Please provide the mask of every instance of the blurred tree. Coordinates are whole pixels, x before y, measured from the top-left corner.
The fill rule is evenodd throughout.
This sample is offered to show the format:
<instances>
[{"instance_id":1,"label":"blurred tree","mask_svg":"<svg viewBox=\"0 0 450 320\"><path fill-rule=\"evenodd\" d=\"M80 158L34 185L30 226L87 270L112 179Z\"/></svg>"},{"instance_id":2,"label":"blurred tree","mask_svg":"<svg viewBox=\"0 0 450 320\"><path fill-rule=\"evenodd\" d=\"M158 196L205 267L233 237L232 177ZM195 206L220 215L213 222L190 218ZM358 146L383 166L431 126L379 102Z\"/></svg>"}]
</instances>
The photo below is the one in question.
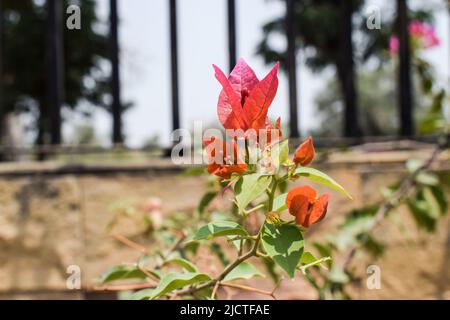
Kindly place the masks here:
<instances>
[{"instance_id":1,"label":"blurred tree","mask_svg":"<svg viewBox=\"0 0 450 320\"><path fill-rule=\"evenodd\" d=\"M30 0L3 0L4 25L3 68L2 82L3 86L3 113L14 112L29 112L35 117L36 143L41 144L48 142L49 121L48 98L48 75L46 59L49 54L46 41L47 19L46 5L45 1ZM82 102L110 109L110 94L108 64L108 34L101 31L101 24L97 15L95 0L87 0L71 1L65 0L64 10L71 4L78 4L81 9L81 29L70 30L64 26L64 51L65 73L64 84L65 90L64 105L70 108L74 108Z\"/></svg>"},{"instance_id":2,"label":"blurred tree","mask_svg":"<svg viewBox=\"0 0 450 320\"><path fill-rule=\"evenodd\" d=\"M358 73L358 95L360 99L359 121L364 135L369 136L395 136L398 130L398 114L396 106L396 81L394 65L390 63L389 67L372 69L368 68L361 68ZM316 100L316 109L320 124L310 132L318 136L338 136L342 129L344 101L339 88L339 84L335 78L331 78L317 95ZM427 107L430 103L429 98L422 94L415 95L416 109L415 107L416 118L422 120L426 114ZM414 84L415 88L414 92L422 92L420 78L417 71L414 69Z\"/></svg>"},{"instance_id":3,"label":"blurred tree","mask_svg":"<svg viewBox=\"0 0 450 320\"><path fill-rule=\"evenodd\" d=\"M356 108L355 87L350 83L354 82L352 62L359 63L364 62L372 58L380 63L385 61L389 56L385 54L388 47L389 36L393 33L395 25L395 15L383 14L382 28L378 29L369 29L366 24L371 13L365 13L363 9L365 4L365 0L350 0L352 5L343 6L344 0L297 0L295 13L296 17L297 50L302 50L307 65L313 72L319 72L329 66L334 67L342 95L345 102L345 108L350 109ZM257 48L257 53L263 56L266 62L280 61L285 67L286 50L280 50L271 44L271 36L279 34L285 35L285 19L284 15L263 25L264 36ZM410 12L411 18L416 20L427 21L431 20L431 12L427 9ZM342 127L346 129L344 135L354 135L359 132L349 132L347 128L351 126L355 113L345 111L347 124ZM351 19L354 32L352 39L353 46L349 47L348 41L345 49L345 41L350 35L346 26ZM351 55L354 59L348 59L343 55ZM350 15L347 10L351 10Z\"/></svg>"},{"instance_id":4,"label":"blurred tree","mask_svg":"<svg viewBox=\"0 0 450 320\"><path fill-rule=\"evenodd\" d=\"M90 124L84 124L75 126L72 138L68 141L68 143L76 145L88 145L92 146L99 145L99 140L96 134L95 128L92 124L88 123Z\"/></svg>"}]
</instances>

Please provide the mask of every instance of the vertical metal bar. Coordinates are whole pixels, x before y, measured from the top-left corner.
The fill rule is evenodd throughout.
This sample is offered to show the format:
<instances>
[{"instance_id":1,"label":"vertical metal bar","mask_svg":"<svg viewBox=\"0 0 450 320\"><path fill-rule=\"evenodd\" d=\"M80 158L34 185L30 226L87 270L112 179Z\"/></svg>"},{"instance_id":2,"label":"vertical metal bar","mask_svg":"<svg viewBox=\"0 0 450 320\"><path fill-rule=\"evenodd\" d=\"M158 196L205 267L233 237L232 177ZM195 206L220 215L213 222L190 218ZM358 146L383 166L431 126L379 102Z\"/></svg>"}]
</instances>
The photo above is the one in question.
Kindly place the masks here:
<instances>
[{"instance_id":1,"label":"vertical metal bar","mask_svg":"<svg viewBox=\"0 0 450 320\"><path fill-rule=\"evenodd\" d=\"M341 65L343 76L343 82L342 86L345 99L344 124L344 137L359 137L361 134L359 123L357 105L357 99L355 85L355 78L353 54L352 31L352 24L353 2L352 0L341 1L341 17L342 21L341 26Z\"/></svg>"},{"instance_id":2,"label":"vertical metal bar","mask_svg":"<svg viewBox=\"0 0 450 320\"><path fill-rule=\"evenodd\" d=\"M4 31L3 18L3 2L4 1L0 0L0 147L3 143L4 125L3 117L4 119L4 110L3 89L3 35ZM0 161L2 161L3 156L4 155L0 153Z\"/></svg>"},{"instance_id":3,"label":"vertical metal bar","mask_svg":"<svg viewBox=\"0 0 450 320\"><path fill-rule=\"evenodd\" d=\"M48 32L49 42L49 68L50 76L49 91L50 113L50 140L51 144L61 144L61 109L64 98L64 60L63 37L63 1L57 0L48 0L48 10L49 28Z\"/></svg>"},{"instance_id":4,"label":"vertical metal bar","mask_svg":"<svg viewBox=\"0 0 450 320\"><path fill-rule=\"evenodd\" d=\"M299 137L298 119L297 100L297 89L296 66L295 32L295 13L294 0L286 0L286 25L287 47L286 65L288 73L289 85L289 112L290 120L289 118L290 137L296 138Z\"/></svg>"},{"instance_id":5,"label":"vertical metal bar","mask_svg":"<svg viewBox=\"0 0 450 320\"><path fill-rule=\"evenodd\" d=\"M111 51L110 56L112 68L111 88L112 92L112 115L113 119L112 138L114 144L119 144L123 143L122 124L122 108L121 97L120 74L119 46L118 23L118 19L117 0L110 0L110 49Z\"/></svg>"},{"instance_id":6,"label":"vertical metal bar","mask_svg":"<svg viewBox=\"0 0 450 320\"><path fill-rule=\"evenodd\" d=\"M229 0L227 1L228 7L228 38L229 60L229 72L233 69L236 64L236 58L237 48L236 41L237 43L236 36L236 13L235 0Z\"/></svg>"},{"instance_id":7,"label":"vertical metal bar","mask_svg":"<svg viewBox=\"0 0 450 320\"><path fill-rule=\"evenodd\" d=\"M414 135L413 111L413 107L411 87L411 77L410 64L411 60L410 53L409 25L407 0L397 0L397 23L399 42L399 73L398 77L399 85L399 107L400 129L400 135L404 137L410 137Z\"/></svg>"},{"instance_id":8,"label":"vertical metal bar","mask_svg":"<svg viewBox=\"0 0 450 320\"><path fill-rule=\"evenodd\" d=\"M175 130L180 128L179 100L179 93L178 70L178 54L177 31L177 21L176 0L170 0L170 9L169 7L170 15L170 41L171 63L171 78L172 100L172 129Z\"/></svg>"}]
</instances>

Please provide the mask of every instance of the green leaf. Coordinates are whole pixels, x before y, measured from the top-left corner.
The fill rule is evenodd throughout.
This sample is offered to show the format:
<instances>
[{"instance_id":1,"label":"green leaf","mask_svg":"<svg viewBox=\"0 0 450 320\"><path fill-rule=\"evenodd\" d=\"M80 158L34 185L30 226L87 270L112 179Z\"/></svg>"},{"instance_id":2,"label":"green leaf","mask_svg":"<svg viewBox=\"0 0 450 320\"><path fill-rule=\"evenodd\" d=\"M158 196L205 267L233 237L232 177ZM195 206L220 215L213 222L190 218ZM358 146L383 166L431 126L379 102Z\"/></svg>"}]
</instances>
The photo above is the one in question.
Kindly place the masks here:
<instances>
[{"instance_id":1,"label":"green leaf","mask_svg":"<svg viewBox=\"0 0 450 320\"><path fill-rule=\"evenodd\" d=\"M273 204L273 211L281 212L288 208L286 206L286 201L287 193L283 193L275 198Z\"/></svg>"},{"instance_id":2,"label":"green leaf","mask_svg":"<svg viewBox=\"0 0 450 320\"><path fill-rule=\"evenodd\" d=\"M130 298L132 300L148 300L152 297L154 290L155 289L143 289L133 293Z\"/></svg>"},{"instance_id":3,"label":"green leaf","mask_svg":"<svg viewBox=\"0 0 450 320\"><path fill-rule=\"evenodd\" d=\"M235 190L236 198L237 203L241 212L245 209L250 202L265 192L265 191L269 186L271 182L271 176L263 175L257 173L245 175L239 179L235 186Z\"/></svg>"},{"instance_id":4,"label":"green leaf","mask_svg":"<svg viewBox=\"0 0 450 320\"><path fill-rule=\"evenodd\" d=\"M314 262L318 259L316 257L309 252L304 251L302 255L300 260L301 264L309 264Z\"/></svg>"},{"instance_id":5,"label":"green leaf","mask_svg":"<svg viewBox=\"0 0 450 320\"><path fill-rule=\"evenodd\" d=\"M193 272L188 273L171 273L167 275L162 279L157 287L153 291L152 295L149 299L155 299L175 290L180 289L186 286L208 281L211 279L208 275L201 273Z\"/></svg>"},{"instance_id":6,"label":"green leaf","mask_svg":"<svg viewBox=\"0 0 450 320\"><path fill-rule=\"evenodd\" d=\"M316 169L308 167L300 167L295 170L295 175L303 176L315 182L322 184L331 188L347 196L348 198L352 199L351 195L339 184L333 179L324 173Z\"/></svg>"},{"instance_id":7,"label":"green leaf","mask_svg":"<svg viewBox=\"0 0 450 320\"><path fill-rule=\"evenodd\" d=\"M116 266L103 273L100 277L99 280L100 283L105 283L117 280L126 279L145 279L146 277L145 273L144 273L139 269L135 266L125 265L119 265L121 266Z\"/></svg>"},{"instance_id":8,"label":"green leaf","mask_svg":"<svg viewBox=\"0 0 450 320\"><path fill-rule=\"evenodd\" d=\"M417 183L424 185L431 186L435 186L439 185L439 180L437 176L431 173L427 172L421 172L417 174L416 179L415 179Z\"/></svg>"},{"instance_id":9,"label":"green leaf","mask_svg":"<svg viewBox=\"0 0 450 320\"><path fill-rule=\"evenodd\" d=\"M180 257L172 257L174 258L170 258L164 262L164 265L173 264L180 266L189 272L198 272L198 270L196 266L191 262L187 260Z\"/></svg>"},{"instance_id":10,"label":"green leaf","mask_svg":"<svg viewBox=\"0 0 450 320\"><path fill-rule=\"evenodd\" d=\"M249 263L247 262L243 262L240 264L227 275L223 280L224 282L229 281L231 281L239 279L249 279L255 277L264 277L264 275L255 267Z\"/></svg>"},{"instance_id":11,"label":"green leaf","mask_svg":"<svg viewBox=\"0 0 450 320\"><path fill-rule=\"evenodd\" d=\"M289 147L288 140L286 139L281 142L274 145L273 146L271 150L271 157L273 165L277 168L279 168L281 164L283 164L288 159L289 153Z\"/></svg>"},{"instance_id":12,"label":"green leaf","mask_svg":"<svg viewBox=\"0 0 450 320\"><path fill-rule=\"evenodd\" d=\"M214 198L217 196L218 192L207 192L206 195L205 193L199 203L198 207L198 211L199 213L203 213L204 211Z\"/></svg>"},{"instance_id":13,"label":"green leaf","mask_svg":"<svg viewBox=\"0 0 450 320\"><path fill-rule=\"evenodd\" d=\"M448 207L448 200L443 190L440 186L436 186L434 187L430 187L430 189L440 209L441 215L445 215L447 213Z\"/></svg>"},{"instance_id":14,"label":"green leaf","mask_svg":"<svg viewBox=\"0 0 450 320\"><path fill-rule=\"evenodd\" d=\"M418 198L412 199L411 198L407 200L408 206L413 217L418 227L424 229L429 232L435 231L436 226L436 219L430 215L429 211L429 207L426 201L422 199Z\"/></svg>"},{"instance_id":15,"label":"green leaf","mask_svg":"<svg viewBox=\"0 0 450 320\"><path fill-rule=\"evenodd\" d=\"M266 252L280 267L284 269L291 278L294 278L295 271L303 252L304 244L303 238L301 233L297 226L294 225L284 224L279 225L265 224L262 231L261 239L263 247Z\"/></svg>"},{"instance_id":16,"label":"green leaf","mask_svg":"<svg viewBox=\"0 0 450 320\"><path fill-rule=\"evenodd\" d=\"M300 269L304 275L306 271L306 270L311 267L318 266L322 266L322 264L326 262L331 261L331 257L325 257L318 259L315 257L309 252L304 252L301 257L300 262L302 265Z\"/></svg>"},{"instance_id":17,"label":"green leaf","mask_svg":"<svg viewBox=\"0 0 450 320\"><path fill-rule=\"evenodd\" d=\"M214 237L233 235L238 236L249 236L246 230L236 222L228 221L216 221L207 224L207 225L201 227L194 236L192 240L196 241L199 240L210 239Z\"/></svg>"},{"instance_id":18,"label":"green leaf","mask_svg":"<svg viewBox=\"0 0 450 320\"><path fill-rule=\"evenodd\" d=\"M322 244L318 242L313 242L313 245L318 252L323 256L332 256L332 249L329 244ZM333 261L331 260L326 263L328 267L332 267Z\"/></svg>"},{"instance_id":19,"label":"green leaf","mask_svg":"<svg viewBox=\"0 0 450 320\"><path fill-rule=\"evenodd\" d=\"M274 261L272 259L268 258L264 258L263 260L266 270L274 283L278 283L280 279L280 276L276 269L276 265Z\"/></svg>"}]
</instances>

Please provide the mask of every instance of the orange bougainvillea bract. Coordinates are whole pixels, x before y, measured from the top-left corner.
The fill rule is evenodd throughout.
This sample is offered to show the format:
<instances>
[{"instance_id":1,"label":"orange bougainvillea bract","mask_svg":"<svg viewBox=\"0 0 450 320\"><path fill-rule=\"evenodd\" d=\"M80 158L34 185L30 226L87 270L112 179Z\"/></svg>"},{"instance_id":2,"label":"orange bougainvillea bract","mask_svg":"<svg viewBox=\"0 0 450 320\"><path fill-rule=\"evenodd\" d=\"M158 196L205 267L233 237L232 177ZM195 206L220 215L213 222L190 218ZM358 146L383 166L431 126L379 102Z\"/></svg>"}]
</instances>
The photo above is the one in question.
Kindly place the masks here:
<instances>
[{"instance_id":1,"label":"orange bougainvillea bract","mask_svg":"<svg viewBox=\"0 0 450 320\"><path fill-rule=\"evenodd\" d=\"M247 168L246 164L242 162L239 156L237 148L237 143L233 140L226 142L220 139L215 137L210 138L206 139L205 138L204 143L207 148L208 165L208 172L212 174L216 175L224 179L229 179L232 173L236 173L241 175L245 172ZM208 148L212 144L212 148ZM231 154L227 154L227 150ZM220 147L216 148L218 144ZM218 154L215 152L218 151Z\"/></svg>"},{"instance_id":2,"label":"orange bougainvillea bract","mask_svg":"<svg viewBox=\"0 0 450 320\"><path fill-rule=\"evenodd\" d=\"M295 188L289 191L286 200L286 205L288 208L291 215L295 216L296 223L305 227L309 227L313 224L317 223L325 217L327 210L328 202L330 195L328 194L323 194L317 198L317 191L306 185Z\"/></svg>"},{"instance_id":3,"label":"orange bougainvillea bract","mask_svg":"<svg viewBox=\"0 0 450 320\"><path fill-rule=\"evenodd\" d=\"M311 163L315 155L315 151L312 138L308 137L296 150L294 156L294 163L297 165L306 166Z\"/></svg>"}]
</instances>

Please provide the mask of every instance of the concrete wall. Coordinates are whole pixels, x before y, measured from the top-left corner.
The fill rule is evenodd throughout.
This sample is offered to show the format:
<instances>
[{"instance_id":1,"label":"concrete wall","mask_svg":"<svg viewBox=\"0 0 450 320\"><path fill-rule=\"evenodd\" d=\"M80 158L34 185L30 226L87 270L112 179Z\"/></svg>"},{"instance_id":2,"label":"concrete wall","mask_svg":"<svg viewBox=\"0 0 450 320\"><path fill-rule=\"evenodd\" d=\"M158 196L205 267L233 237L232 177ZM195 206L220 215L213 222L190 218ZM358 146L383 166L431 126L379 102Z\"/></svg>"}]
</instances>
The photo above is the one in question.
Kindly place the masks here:
<instances>
[{"instance_id":1,"label":"concrete wall","mask_svg":"<svg viewBox=\"0 0 450 320\"><path fill-rule=\"evenodd\" d=\"M111 206L119 201L139 203L152 196L162 199L164 214L180 211L190 211L195 208L204 190L206 178L180 176L182 168L173 166L170 162L159 160L147 164L103 165L63 165L55 163L0 164L0 298L66 298L80 299L88 297L84 292L92 286L94 278L114 264L135 261L137 253L108 237L107 226L113 216ZM405 238L391 220L386 221L378 230L387 242L387 251L380 261L362 260L357 266L363 277L366 265L375 263L382 268L382 290L369 290L364 287L354 291L354 298L450 298L450 221L447 217L440 223L437 234L429 235L417 231L405 212L400 212L402 221L410 225L410 234ZM342 219L342 213L353 207L357 207L380 198L380 188L402 176L404 161L412 157L426 157L431 150L424 149L414 151L369 153L360 151L349 154L335 154L317 165L344 185L354 197L353 202L333 193L327 218L317 227L311 229L307 237L316 238L326 237ZM314 298L314 292L299 278L295 281L284 280L278 290L279 297L288 299L303 298ZM66 289L66 268L70 265L79 265L82 272L83 291L70 291ZM435 170L442 172L450 170L449 154L443 154ZM129 235L140 231L134 224L119 226L124 235ZM256 281L260 288L269 288L273 285L265 279ZM259 296L236 293L235 298L262 298Z\"/></svg>"}]
</instances>

